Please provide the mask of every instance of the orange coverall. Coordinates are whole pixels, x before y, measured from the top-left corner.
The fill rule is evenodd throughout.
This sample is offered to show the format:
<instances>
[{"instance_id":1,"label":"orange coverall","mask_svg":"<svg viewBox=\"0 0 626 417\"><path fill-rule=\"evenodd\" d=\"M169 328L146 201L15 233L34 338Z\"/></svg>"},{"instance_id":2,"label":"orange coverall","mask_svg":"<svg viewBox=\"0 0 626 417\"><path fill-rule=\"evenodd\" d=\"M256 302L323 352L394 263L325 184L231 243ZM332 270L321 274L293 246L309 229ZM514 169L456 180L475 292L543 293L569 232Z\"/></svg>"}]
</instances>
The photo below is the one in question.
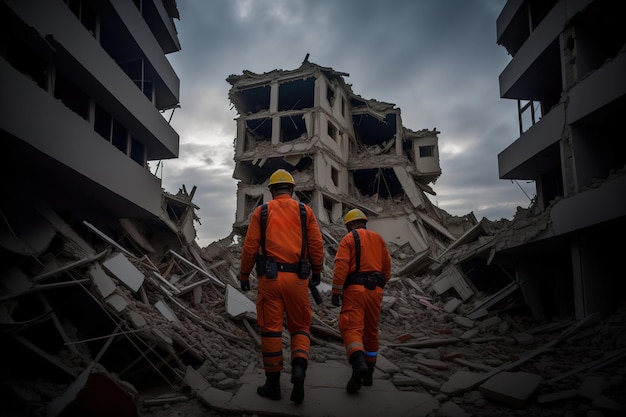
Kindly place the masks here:
<instances>
[{"instance_id":1,"label":"orange coverall","mask_svg":"<svg viewBox=\"0 0 626 417\"><path fill-rule=\"evenodd\" d=\"M343 292L342 303L338 326L342 334L343 341L348 359L355 351L362 350L365 354L366 362L375 364L379 345L378 324L382 307L383 289L378 286L371 290L362 285L354 284L344 288L344 284L349 274L356 271L356 247L354 235L350 232L342 238L336 254L333 274L332 295L339 295ZM381 236L376 232L363 228L357 228L357 232L360 240L360 273L379 272L383 274L387 283L390 279L391 267L391 258L387 247Z\"/></svg>"},{"instance_id":2,"label":"orange coverall","mask_svg":"<svg viewBox=\"0 0 626 417\"><path fill-rule=\"evenodd\" d=\"M264 275L258 276L257 321L261 331L261 348L265 372L277 372L283 369L282 336L284 313L287 317L287 327L291 337L291 360L301 357L308 361L310 342L310 327L312 319L312 310L308 294L308 279L300 279L296 272L278 272L277 278L269 279ZM301 259L302 232L299 203L289 195L283 194L268 202L265 245L266 256L280 263L295 264ZM241 257L241 271L242 277L248 276L255 264L255 253L261 253L261 205L253 212L243 245ZM306 234L307 238L306 251L311 262L312 273L321 273L324 259L323 239L315 216L311 208L305 204L306 214Z\"/></svg>"}]
</instances>

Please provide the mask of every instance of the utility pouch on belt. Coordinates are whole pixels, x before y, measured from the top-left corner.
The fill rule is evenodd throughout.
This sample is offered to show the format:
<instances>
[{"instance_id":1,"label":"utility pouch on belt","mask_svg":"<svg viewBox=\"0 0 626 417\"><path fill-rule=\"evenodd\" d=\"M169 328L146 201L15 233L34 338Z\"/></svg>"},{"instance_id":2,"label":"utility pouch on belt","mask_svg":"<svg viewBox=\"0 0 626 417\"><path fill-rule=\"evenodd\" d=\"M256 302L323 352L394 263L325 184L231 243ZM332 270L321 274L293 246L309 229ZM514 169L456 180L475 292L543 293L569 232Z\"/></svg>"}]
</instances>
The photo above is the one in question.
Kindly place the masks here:
<instances>
[{"instance_id":1,"label":"utility pouch on belt","mask_svg":"<svg viewBox=\"0 0 626 417\"><path fill-rule=\"evenodd\" d=\"M255 263L257 276L265 275L266 271L266 257L260 254L255 254Z\"/></svg>"},{"instance_id":2,"label":"utility pouch on belt","mask_svg":"<svg viewBox=\"0 0 626 417\"><path fill-rule=\"evenodd\" d=\"M375 289L378 283L377 279L376 278L373 274L368 274L363 276L363 284L367 289L371 290Z\"/></svg>"},{"instance_id":3,"label":"utility pouch on belt","mask_svg":"<svg viewBox=\"0 0 626 417\"><path fill-rule=\"evenodd\" d=\"M272 279L277 278L278 266L277 262L275 260L271 259L267 259L266 262L266 273L265 275L267 279Z\"/></svg>"},{"instance_id":4,"label":"utility pouch on belt","mask_svg":"<svg viewBox=\"0 0 626 417\"><path fill-rule=\"evenodd\" d=\"M310 260L308 259L301 259L298 264L298 276L300 279L304 279L308 278L311 274L312 269L311 268Z\"/></svg>"}]
</instances>

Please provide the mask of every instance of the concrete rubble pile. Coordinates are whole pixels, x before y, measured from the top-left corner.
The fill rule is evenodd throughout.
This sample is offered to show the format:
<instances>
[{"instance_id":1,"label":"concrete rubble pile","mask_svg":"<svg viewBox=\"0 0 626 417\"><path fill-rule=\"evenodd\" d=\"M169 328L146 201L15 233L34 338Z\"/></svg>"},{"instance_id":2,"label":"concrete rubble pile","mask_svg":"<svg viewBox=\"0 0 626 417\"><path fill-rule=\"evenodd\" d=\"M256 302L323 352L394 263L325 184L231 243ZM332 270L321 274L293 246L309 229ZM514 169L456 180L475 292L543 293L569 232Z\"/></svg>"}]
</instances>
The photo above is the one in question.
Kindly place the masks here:
<instances>
[{"instance_id":1,"label":"concrete rubble pile","mask_svg":"<svg viewBox=\"0 0 626 417\"><path fill-rule=\"evenodd\" d=\"M186 377L189 369L197 370L215 389L227 394L238 389L238 380L250 365L261 369L258 331L255 320L256 277L252 276L252 291L243 294L237 290L241 237L234 234L203 249L193 242L188 244L165 231L118 233L131 230L128 224L99 228L87 222L71 226L50 212L44 216L54 228L36 257L15 254L4 262L0 302L3 334L2 415L86 415L96 407L113 415L149 415L158 407L192 400ZM381 323L381 348L377 369L400 390L432 393L441 401L450 398L470 414L492 407L532 412L597 410L610 416L624 412L626 361L626 307L609 317L592 315L582 320L555 318L541 322L532 316L513 280L491 292L477 290L469 279L455 267L456 262L484 249L485 241L495 241L516 222L498 224L482 219L480 229L497 235L460 239L436 259L413 252L409 245L389 245L393 261L392 280L386 288ZM329 304L333 257L344 227L321 224L325 236L326 263L320 287L325 303L313 306L311 363L346 359L337 327L338 309ZM168 389L167 396L152 395L155 386ZM285 349L289 344L289 334L284 334ZM528 212L517 214L527 222Z\"/></svg>"}]
</instances>

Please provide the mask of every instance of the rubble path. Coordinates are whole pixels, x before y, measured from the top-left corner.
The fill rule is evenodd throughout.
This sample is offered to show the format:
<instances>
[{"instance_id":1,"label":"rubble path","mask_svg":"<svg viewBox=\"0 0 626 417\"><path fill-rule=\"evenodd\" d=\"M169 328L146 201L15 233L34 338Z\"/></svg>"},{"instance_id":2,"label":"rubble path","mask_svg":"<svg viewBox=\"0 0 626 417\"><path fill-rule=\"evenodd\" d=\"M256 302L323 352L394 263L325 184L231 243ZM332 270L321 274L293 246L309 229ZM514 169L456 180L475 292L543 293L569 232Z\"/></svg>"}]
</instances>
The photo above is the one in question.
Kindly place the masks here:
<instances>
[{"instance_id":1,"label":"rubble path","mask_svg":"<svg viewBox=\"0 0 626 417\"><path fill-rule=\"evenodd\" d=\"M555 345L515 367L513 371L539 375L543 381L528 403L520 410L486 397L476 388L450 396L442 393L440 389L457 371L484 372L514 362L556 339L562 331L574 322L563 319L549 323L534 323L528 316L511 316L507 312L493 313L472 325L479 330L471 339L462 340L468 329L457 323L468 324L456 319L472 307L461 305L452 313L444 311L447 300L442 297L433 297L429 306L419 303L413 295L421 295L411 286L399 282L393 282L385 289L386 299L381 317L380 329L381 341L380 355L391 364L385 376L394 382L400 390L429 393L442 402L450 399L470 416L490 415L508 417L523 415L568 416L585 416L598 408L593 398L578 395L558 401L547 401L540 405L537 399L547 399L550 395L579 389L588 378L598 377L603 383L602 395L622 406L626 393L626 360L624 356L607 366L592 370L586 368L572 374L572 370L598 360L610 352L626 348L626 306L607 319L590 324L561 343ZM320 363L330 360L347 361L340 339L331 332L336 326L339 309L330 305L329 294L324 294L325 304L313 305L315 318L312 332L311 363ZM252 346L248 349L230 344L220 348L214 344L211 352L218 361L214 364L204 364L202 372L216 388L225 379L236 380L251 362L261 369L259 347ZM185 402L141 409L144 416L168 417L176 415L201 415L221 416L219 412L191 398ZM600 408L607 416L618 415L614 409ZM215 318L224 312L216 305L211 315ZM434 381L434 385L425 384L416 374L427 377L426 381ZM288 341L285 339L284 349L288 363ZM238 384L234 383L231 389L236 390ZM291 372L287 365L285 372Z\"/></svg>"}]
</instances>

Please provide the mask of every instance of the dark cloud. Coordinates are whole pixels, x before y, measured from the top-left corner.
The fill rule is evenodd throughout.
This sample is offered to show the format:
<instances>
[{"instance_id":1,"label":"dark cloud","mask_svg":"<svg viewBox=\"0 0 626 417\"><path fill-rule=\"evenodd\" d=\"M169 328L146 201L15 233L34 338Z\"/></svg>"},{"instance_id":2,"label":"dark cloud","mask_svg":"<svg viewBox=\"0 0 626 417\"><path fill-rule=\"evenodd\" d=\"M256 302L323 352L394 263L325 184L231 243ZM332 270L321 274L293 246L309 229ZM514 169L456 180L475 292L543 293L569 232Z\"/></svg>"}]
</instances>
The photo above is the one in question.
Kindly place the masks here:
<instances>
[{"instance_id":1,"label":"dark cloud","mask_svg":"<svg viewBox=\"0 0 626 417\"><path fill-rule=\"evenodd\" d=\"M533 184L520 184L498 178L497 155L518 137L516 103L499 98L498 77L510 59L503 48L496 44L496 20L506 0L401 0L385 1L375 0L178 0L181 20L175 22L183 50L168 56L181 80L181 106L172 117L172 124L180 135L180 158L164 162L163 181L166 190L197 186L194 202L198 205L202 224L198 229L201 247L228 235L235 220L236 181L232 178L236 113L229 102L227 76L248 70L259 73L280 69L297 69L308 52L313 63L350 74L345 80L362 97L393 103L401 109L404 126L414 130L437 128L440 132L440 158L443 174L433 186L438 195L430 198L450 214L461 215L471 212L491 219L512 218L517 206L529 206L525 193L532 195Z\"/></svg>"}]
</instances>

